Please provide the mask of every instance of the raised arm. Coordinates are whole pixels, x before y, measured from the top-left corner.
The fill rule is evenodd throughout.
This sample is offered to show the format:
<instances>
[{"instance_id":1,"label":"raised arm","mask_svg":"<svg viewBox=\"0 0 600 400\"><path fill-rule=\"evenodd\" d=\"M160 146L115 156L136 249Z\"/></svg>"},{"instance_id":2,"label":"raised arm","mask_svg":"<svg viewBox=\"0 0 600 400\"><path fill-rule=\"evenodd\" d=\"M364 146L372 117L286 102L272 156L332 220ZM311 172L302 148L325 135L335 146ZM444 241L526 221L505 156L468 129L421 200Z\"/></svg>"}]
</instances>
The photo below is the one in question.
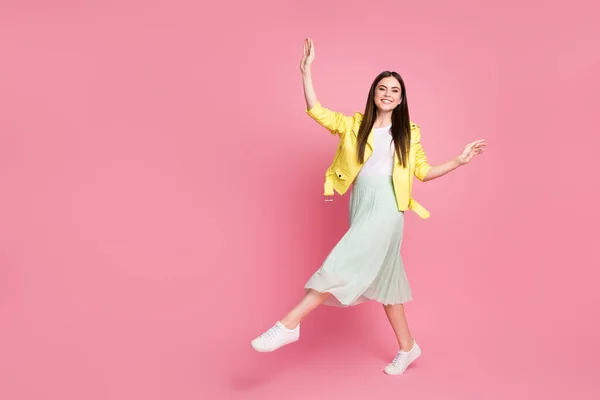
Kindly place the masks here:
<instances>
[{"instance_id":1,"label":"raised arm","mask_svg":"<svg viewBox=\"0 0 600 400\"><path fill-rule=\"evenodd\" d=\"M314 60L315 54L314 45L312 39L306 38L304 44L304 50L303 57L300 64L300 69L302 74L304 93L307 109L308 110L312 109L318 102L318 100L313 86L311 70L311 65Z\"/></svg>"},{"instance_id":2,"label":"raised arm","mask_svg":"<svg viewBox=\"0 0 600 400\"><path fill-rule=\"evenodd\" d=\"M353 121L353 117L347 116L341 113L333 111L321 105L317 97L312 83L311 66L315 56L315 51L312 39L306 38L304 44L304 51L300 66L302 74L304 93L308 115L332 133L341 137L344 133L352 127Z\"/></svg>"}]
</instances>

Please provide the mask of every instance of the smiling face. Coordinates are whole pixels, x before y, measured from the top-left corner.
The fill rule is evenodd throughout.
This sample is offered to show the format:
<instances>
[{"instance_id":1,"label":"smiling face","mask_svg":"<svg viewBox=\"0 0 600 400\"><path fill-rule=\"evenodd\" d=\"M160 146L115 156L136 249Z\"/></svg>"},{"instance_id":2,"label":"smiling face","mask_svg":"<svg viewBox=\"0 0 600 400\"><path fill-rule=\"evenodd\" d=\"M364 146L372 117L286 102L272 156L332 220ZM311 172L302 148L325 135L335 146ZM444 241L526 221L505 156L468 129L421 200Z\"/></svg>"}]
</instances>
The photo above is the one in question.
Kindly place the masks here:
<instances>
[{"instance_id":1,"label":"smiling face","mask_svg":"<svg viewBox=\"0 0 600 400\"><path fill-rule=\"evenodd\" d=\"M391 111L399 105L401 101L401 86L398 80L392 76L381 79L376 85L374 95L374 101L377 108L382 111Z\"/></svg>"}]
</instances>

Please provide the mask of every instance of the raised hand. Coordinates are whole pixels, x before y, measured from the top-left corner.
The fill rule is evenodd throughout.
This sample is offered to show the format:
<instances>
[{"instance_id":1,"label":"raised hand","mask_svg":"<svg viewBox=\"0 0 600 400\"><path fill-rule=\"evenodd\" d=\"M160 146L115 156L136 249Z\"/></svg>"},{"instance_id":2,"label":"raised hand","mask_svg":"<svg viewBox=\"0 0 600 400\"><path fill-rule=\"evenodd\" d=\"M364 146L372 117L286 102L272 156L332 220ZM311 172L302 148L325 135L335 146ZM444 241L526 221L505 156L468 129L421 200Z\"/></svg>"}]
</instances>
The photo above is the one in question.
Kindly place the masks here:
<instances>
[{"instance_id":1,"label":"raised hand","mask_svg":"<svg viewBox=\"0 0 600 400\"><path fill-rule=\"evenodd\" d=\"M458 157L459 161L463 164L469 163L473 157L484 152L487 143L484 138L470 143L466 145L462 153Z\"/></svg>"},{"instance_id":2,"label":"raised hand","mask_svg":"<svg viewBox=\"0 0 600 400\"><path fill-rule=\"evenodd\" d=\"M311 38L306 38L304 44L304 50L302 59L300 64L300 68L303 72L310 67L315 57L315 51L313 42Z\"/></svg>"}]
</instances>

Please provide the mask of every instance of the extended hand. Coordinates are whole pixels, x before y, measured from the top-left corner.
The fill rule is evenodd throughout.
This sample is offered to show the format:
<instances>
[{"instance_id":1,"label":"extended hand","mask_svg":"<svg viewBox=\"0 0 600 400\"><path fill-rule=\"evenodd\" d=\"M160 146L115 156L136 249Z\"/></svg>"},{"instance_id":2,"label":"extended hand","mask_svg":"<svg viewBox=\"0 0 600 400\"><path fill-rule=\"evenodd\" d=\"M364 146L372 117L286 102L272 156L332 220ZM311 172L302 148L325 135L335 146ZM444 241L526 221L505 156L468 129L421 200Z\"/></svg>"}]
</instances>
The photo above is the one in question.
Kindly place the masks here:
<instances>
[{"instance_id":1,"label":"extended hand","mask_svg":"<svg viewBox=\"0 0 600 400\"><path fill-rule=\"evenodd\" d=\"M481 139L470 143L466 145L462 153L458 158L461 164L465 164L469 163L474 156L478 154L483 154L485 146L487 146L485 139Z\"/></svg>"},{"instance_id":2,"label":"extended hand","mask_svg":"<svg viewBox=\"0 0 600 400\"><path fill-rule=\"evenodd\" d=\"M315 50L314 45L312 39L308 38L306 38L304 44L304 51L300 66L301 71L305 71L303 70L310 68L311 65L314 60L315 56Z\"/></svg>"}]
</instances>

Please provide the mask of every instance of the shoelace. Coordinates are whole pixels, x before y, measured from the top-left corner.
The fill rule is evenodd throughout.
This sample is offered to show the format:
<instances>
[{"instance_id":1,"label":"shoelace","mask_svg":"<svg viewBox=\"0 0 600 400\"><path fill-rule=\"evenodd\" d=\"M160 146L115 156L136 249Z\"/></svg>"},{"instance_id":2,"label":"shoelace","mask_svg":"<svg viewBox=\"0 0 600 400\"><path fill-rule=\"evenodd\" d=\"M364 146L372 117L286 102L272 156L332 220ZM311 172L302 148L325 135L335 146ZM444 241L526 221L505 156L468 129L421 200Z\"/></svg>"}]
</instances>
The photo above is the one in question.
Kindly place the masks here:
<instances>
[{"instance_id":1,"label":"shoelace","mask_svg":"<svg viewBox=\"0 0 600 400\"><path fill-rule=\"evenodd\" d=\"M398 367L402 358L403 354L400 352L398 352L391 364L395 367Z\"/></svg>"},{"instance_id":2,"label":"shoelace","mask_svg":"<svg viewBox=\"0 0 600 400\"><path fill-rule=\"evenodd\" d=\"M272 340L281 329L281 326L279 325L275 325L266 332L263 335L264 338L269 341Z\"/></svg>"}]
</instances>

